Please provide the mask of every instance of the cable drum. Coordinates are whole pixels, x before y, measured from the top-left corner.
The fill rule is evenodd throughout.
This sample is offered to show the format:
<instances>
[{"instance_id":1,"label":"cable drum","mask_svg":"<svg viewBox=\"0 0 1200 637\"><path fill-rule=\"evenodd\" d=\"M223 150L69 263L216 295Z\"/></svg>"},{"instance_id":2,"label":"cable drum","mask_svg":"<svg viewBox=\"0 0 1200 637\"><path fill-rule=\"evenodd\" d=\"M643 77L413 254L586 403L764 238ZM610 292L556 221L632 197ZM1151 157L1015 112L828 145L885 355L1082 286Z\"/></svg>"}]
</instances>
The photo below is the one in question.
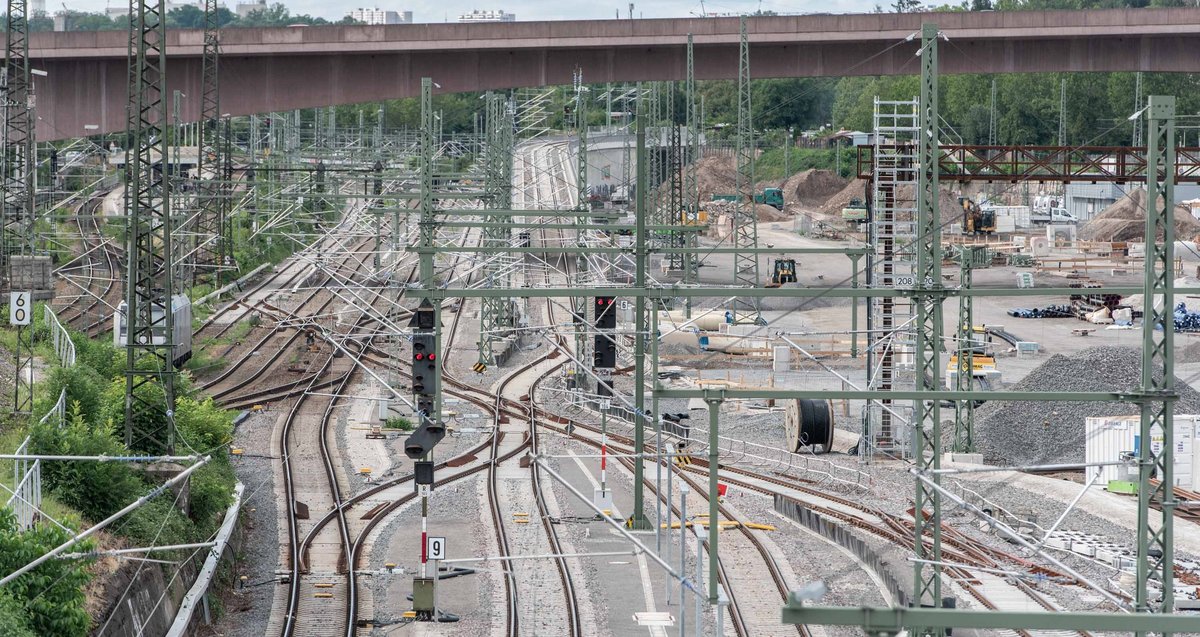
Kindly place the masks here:
<instances>
[{"instance_id":1,"label":"cable drum","mask_svg":"<svg viewBox=\"0 0 1200 637\"><path fill-rule=\"evenodd\" d=\"M811 453L826 453L832 449L835 425L832 404L828 401L805 399L795 399L787 403L785 415L785 445L791 452L801 452L806 446Z\"/></svg>"}]
</instances>

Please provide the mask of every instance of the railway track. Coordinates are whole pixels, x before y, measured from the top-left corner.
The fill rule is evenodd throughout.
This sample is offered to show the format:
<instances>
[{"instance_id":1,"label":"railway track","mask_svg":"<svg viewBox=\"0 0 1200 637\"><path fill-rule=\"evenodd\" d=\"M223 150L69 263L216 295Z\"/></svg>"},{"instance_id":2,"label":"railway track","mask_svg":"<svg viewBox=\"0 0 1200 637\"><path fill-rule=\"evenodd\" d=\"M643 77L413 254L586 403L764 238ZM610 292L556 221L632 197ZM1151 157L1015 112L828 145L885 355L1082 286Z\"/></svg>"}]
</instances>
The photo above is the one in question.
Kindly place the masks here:
<instances>
[{"instance_id":1,"label":"railway track","mask_svg":"<svg viewBox=\"0 0 1200 637\"><path fill-rule=\"evenodd\" d=\"M106 198L102 195L95 195L80 203L74 216L75 223L79 230L83 249L81 256L84 284L78 282L75 275L61 274L71 263L59 269L59 274L72 285L80 288L80 294L74 297L74 302L60 309L59 318L73 328L84 333L90 338L98 338L111 324L111 317L120 301L121 288L115 283L120 273L122 251L103 235L96 213Z\"/></svg>"}]
</instances>

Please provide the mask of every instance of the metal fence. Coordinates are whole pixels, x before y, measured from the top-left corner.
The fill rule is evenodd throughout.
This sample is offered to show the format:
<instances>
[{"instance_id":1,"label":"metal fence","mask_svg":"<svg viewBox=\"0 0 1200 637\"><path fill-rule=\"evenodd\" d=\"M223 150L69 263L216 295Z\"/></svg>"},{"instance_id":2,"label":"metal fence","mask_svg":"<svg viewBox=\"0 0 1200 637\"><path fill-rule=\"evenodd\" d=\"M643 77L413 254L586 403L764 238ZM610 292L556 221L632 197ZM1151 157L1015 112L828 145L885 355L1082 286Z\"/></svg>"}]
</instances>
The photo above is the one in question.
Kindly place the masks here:
<instances>
[{"instance_id":1,"label":"metal fence","mask_svg":"<svg viewBox=\"0 0 1200 637\"><path fill-rule=\"evenodd\" d=\"M31 528L38 519L42 503L41 474L41 460L19 460L14 460L14 485L11 496L6 504L15 514L20 529L25 530ZM74 367L76 360L76 351L74 343L69 334L50 307L46 306L44 310L44 320L49 330L56 355L61 366L66 367ZM39 420L39 424L53 423L59 427L64 426L66 413L66 392L65 387L61 392L54 406ZM27 455L31 438L27 437L16 450L16 455Z\"/></svg>"},{"instance_id":2,"label":"metal fence","mask_svg":"<svg viewBox=\"0 0 1200 637\"><path fill-rule=\"evenodd\" d=\"M11 495L6 504L15 514L19 529L24 530L31 529L39 518L42 502L41 475L41 460L16 459L14 463L14 487ZM65 422L66 392L65 387L61 392L54 406L40 419L39 424L55 423L61 428ZM17 449L15 453L19 455L27 455L31 438L27 437Z\"/></svg>"},{"instance_id":3,"label":"metal fence","mask_svg":"<svg viewBox=\"0 0 1200 637\"><path fill-rule=\"evenodd\" d=\"M51 334L51 338L59 363L64 367L73 367L76 361L76 351L74 343L69 334L60 322L51 307L47 305L44 309L44 320Z\"/></svg>"}]
</instances>

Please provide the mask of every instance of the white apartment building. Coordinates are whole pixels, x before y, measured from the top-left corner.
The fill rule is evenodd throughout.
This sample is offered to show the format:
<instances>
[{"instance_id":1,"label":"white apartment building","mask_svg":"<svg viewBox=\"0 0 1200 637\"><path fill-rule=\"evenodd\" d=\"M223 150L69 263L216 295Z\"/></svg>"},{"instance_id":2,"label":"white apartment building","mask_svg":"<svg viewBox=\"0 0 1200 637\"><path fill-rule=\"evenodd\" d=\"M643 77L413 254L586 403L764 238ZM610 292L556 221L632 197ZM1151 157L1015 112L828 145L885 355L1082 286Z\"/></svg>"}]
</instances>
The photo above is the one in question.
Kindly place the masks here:
<instances>
[{"instance_id":1,"label":"white apartment building","mask_svg":"<svg viewBox=\"0 0 1200 637\"><path fill-rule=\"evenodd\" d=\"M412 24L413 16L412 11L396 12L398 11L384 10L377 7L375 8L358 8L351 11L349 15L354 20L370 25Z\"/></svg>"},{"instance_id":2,"label":"white apartment building","mask_svg":"<svg viewBox=\"0 0 1200 637\"><path fill-rule=\"evenodd\" d=\"M515 14L509 13L502 10L473 10L469 13L461 14L458 19L458 23L508 22L516 22Z\"/></svg>"}]
</instances>

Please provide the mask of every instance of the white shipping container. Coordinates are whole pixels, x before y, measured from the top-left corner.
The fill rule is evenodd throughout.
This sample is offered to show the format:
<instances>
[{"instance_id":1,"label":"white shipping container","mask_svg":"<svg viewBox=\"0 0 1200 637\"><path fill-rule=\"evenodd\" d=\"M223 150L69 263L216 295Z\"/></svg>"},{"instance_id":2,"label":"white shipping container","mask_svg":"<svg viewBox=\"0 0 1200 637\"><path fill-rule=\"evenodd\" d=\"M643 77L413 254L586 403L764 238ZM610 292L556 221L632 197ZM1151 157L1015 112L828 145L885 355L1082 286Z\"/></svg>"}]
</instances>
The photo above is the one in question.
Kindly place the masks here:
<instances>
[{"instance_id":1,"label":"white shipping container","mask_svg":"<svg viewBox=\"0 0 1200 637\"><path fill-rule=\"evenodd\" d=\"M1137 438L1140 432L1140 416L1124 416L1120 417L1088 417L1085 423L1085 459L1086 463L1110 462L1120 460L1123 453L1135 453L1137 449ZM1195 452L1196 439L1200 436L1200 416L1190 415L1176 415L1174 420L1173 461L1174 484L1182 488L1193 489L1196 485L1196 476L1200 474L1200 457ZM1098 472L1100 476L1098 481L1102 486L1111 480L1118 480L1129 477L1125 473L1136 469L1113 465L1101 467L1089 467L1085 473L1089 479ZM1151 447L1152 453L1161 453L1164 439L1160 429L1152 432Z\"/></svg>"}]
</instances>

